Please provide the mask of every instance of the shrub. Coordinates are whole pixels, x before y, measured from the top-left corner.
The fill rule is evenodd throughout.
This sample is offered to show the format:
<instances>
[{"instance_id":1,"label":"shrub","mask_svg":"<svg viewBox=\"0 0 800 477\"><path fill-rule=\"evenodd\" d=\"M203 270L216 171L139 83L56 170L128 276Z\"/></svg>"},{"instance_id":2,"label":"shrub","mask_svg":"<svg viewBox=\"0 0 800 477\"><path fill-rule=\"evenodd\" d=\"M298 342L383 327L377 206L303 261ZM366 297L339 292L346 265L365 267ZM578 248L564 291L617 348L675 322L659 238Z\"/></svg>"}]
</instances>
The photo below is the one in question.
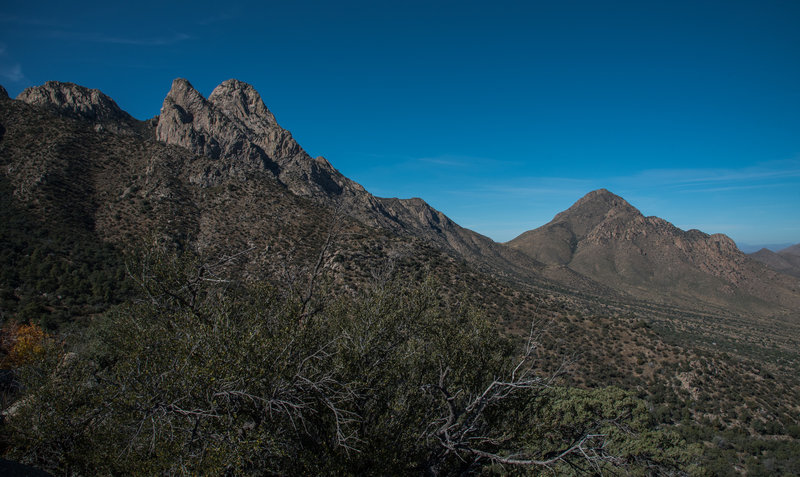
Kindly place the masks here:
<instances>
[{"instance_id":1,"label":"shrub","mask_svg":"<svg viewBox=\"0 0 800 477\"><path fill-rule=\"evenodd\" d=\"M10 443L9 457L62 474L180 474L459 473L471 471L503 471L510 466L547 466L561 474L595 472L614 466L636 473L655 468L689 468L693 454L674 435L654 429L645 403L620 389L579 390L555 385L554 377L536 372L536 339L524 341L522 352L482 314L442 299L435 282L408 283L400 279L379 283L357 295L336 296L307 292L315 289L312 276L305 287L279 289L261 284L243 285L225 278L217 270L189 257L147 257L133 273L142 287L142 300L117 307L95 323L85 337L75 337L68 349L57 343L45 343L39 359L20 369L26 392L9 414L4 432Z\"/></svg>"}]
</instances>

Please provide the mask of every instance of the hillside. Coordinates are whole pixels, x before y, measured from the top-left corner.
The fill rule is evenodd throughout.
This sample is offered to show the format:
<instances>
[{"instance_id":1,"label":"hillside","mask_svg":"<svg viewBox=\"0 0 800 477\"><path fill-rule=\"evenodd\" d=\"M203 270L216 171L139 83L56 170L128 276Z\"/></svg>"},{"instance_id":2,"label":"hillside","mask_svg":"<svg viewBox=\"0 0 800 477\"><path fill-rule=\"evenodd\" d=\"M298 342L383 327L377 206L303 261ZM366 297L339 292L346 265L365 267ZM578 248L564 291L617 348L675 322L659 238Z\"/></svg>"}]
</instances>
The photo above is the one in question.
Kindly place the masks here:
<instances>
[{"instance_id":1,"label":"hillside","mask_svg":"<svg viewBox=\"0 0 800 477\"><path fill-rule=\"evenodd\" d=\"M796 279L770 270L739 251L731 239L721 234L709 235L697 230L683 231L659 217L646 217L620 197L602 189L588 194L544 226L524 233L509 242L508 246L552 267L565 266L582 275L630 296L651 302L712 311L767 314L785 314L800 308L800 285Z\"/></svg>"},{"instance_id":2,"label":"hillside","mask_svg":"<svg viewBox=\"0 0 800 477\"><path fill-rule=\"evenodd\" d=\"M459 226L421 200L376 198L320 158L312 159L277 122L252 87L232 79L222 84L206 99L180 78L173 83L159 118L137 122L101 92L66 83L51 82L25 91L17 101L0 96L0 163L3 191L3 318L37 321L55 330L74 321L98 321L111 306L127 301L131 292L124 282L133 253L151 249L194 252L207 261L225 264L226 273L249 282L299 288L320 262L325 290L335 297L351 297L392 275L415 281L434 278L438 299L475 306L509 336L527 336L532 321L542 329L543 342L537 364L544 373L560 370L566 356L572 361L565 382L593 390L615 384L649 399L659 425L676 426L692 441L712 442L718 428L730 433L730 447L711 447L709 452L736 456L742 466L750 453L741 443L762 435L787 437L800 418L795 411L800 395L796 374L800 328L786 277L768 271L736 251L725 237L681 231L660 219L644 217L622 199L605 191L592 192L546 226L518 237L508 247ZM776 287L775 300L760 293L761 287Z\"/></svg>"},{"instance_id":3,"label":"hillside","mask_svg":"<svg viewBox=\"0 0 800 477\"><path fill-rule=\"evenodd\" d=\"M49 83L43 87L26 91L21 97L35 104L5 99L0 114L3 134L0 149L6 220L5 225L19 224L9 232L7 249L49 254L59 263L70 263L72 245L52 246L52 238L80 237L86 249L116 248L119 264L123 254L156 244L176 250L190 249L214 261L236 257L231 264L247 277L283 279L286 273L298 273L314 264L327 240L329 245L324 258L342 286L355 288L390 265L399 269L441 268L463 278L476 272L466 271L437 246L394 230L367 225L347 217L335 203L325 204L292 193L270 170L252 166L217 178L211 183L196 179L221 166L222 160L193 153L181 147L169 146L156 140L156 121L139 122L131 119L102 93L66 83ZM3 290L9 298L4 314L25 308L29 299L65 319L63 307L52 297L59 286L21 297L22 290ZM43 237L38 245L15 235L23 226L33 231L27 235ZM46 102L40 98L60 98L64 103ZM12 253L9 270L19 263ZM237 158L228 158L228 162L235 170ZM87 99L78 106L69 103ZM19 282L19 276L5 286ZM414 204L426 210L425 204Z\"/></svg>"},{"instance_id":4,"label":"hillside","mask_svg":"<svg viewBox=\"0 0 800 477\"><path fill-rule=\"evenodd\" d=\"M779 272L800 278L800 244L797 244L775 252L765 248L748 255L758 261Z\"/></svg>"}]
</instances>

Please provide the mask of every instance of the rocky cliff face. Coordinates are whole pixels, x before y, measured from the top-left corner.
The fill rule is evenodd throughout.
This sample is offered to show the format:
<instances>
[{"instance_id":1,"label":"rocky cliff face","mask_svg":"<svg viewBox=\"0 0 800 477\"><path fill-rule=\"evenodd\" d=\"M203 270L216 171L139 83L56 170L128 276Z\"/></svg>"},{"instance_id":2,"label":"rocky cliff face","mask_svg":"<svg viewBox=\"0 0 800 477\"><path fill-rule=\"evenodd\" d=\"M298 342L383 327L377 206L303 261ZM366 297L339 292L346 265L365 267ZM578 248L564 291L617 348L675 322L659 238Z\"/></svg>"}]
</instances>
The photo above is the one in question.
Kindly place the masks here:
<instances>
[{"instance_id":1,"label":"rocky cliff face","mask_svg":"<svg viewBox=\"0 0 800 477\"><path fill-rule=\"evenodd\" d=\"M96 123L98 129L106 128L118 132L123 132L139 122L125 112L109 97L97 89L91 89L68 82L48 81L44 85L27 88L18 95L17 99L32 105L55 109L60 113L78 119L85 119Z\"/></svg>"},{"instance_id":2,"label":"rocky cliff face","mask_svg":"<svg viewBox=\"0 0 800 477\"><path fill-rule=\"evenodd\" d=\"M193 179L199 183L211 186L230 174L244 177L247 171L268 170L291 191L298 195L326 201L343 196L364 194L363 188L343 176L323 158L312 159L296 142L289 131L282 128L251 85L232 79L220 84L206 100L186 79L176 79L164 101L156 130L156 138L164 143L180 146L200 155L219 160L219 167Z\"/></svg>"},{"instance_id":3,"label":"rocky cliff face","mask_svg":"<svg viewBox=\"0 0 800 477\"><path fill-rule=\"evenodd\" d=\"M693 301L704 301L715 306L746 302L755 308L779 295L785 307L800 303L790 281L765 269L742 253L730 238L721 234L709 235L697 230L684 231L659 217L647 217L620 197L602 189L590 193L542 227L526 232L509 242L509 246L551 266L564 265L578 273L629 294L652 300L668 300L672 297L687 304Z\"/></svg>"}]
</instances>

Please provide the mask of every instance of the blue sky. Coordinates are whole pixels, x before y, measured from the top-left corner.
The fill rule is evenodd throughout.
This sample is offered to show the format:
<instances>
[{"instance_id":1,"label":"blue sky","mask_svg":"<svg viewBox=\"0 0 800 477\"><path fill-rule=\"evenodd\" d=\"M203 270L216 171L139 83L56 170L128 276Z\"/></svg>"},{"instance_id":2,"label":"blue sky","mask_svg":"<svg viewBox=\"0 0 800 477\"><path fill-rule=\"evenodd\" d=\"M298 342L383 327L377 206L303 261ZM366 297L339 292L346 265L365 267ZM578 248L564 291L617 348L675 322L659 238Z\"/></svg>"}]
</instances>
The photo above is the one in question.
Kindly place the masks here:
<instances>
[{"instance_id":1,"label":"blue sky","mask_svg":"<svg viewBox=\"0 0 800 477\"><path fill-rule=\"evenodd\" d=\"M674 1L424 2L236 2L38 2L5 0L0 8L0 82L14 97L25 87L51 80L70 81L104 91L139 119L155 116L174 77L185 77L206 96L221 81L232 77L254 84L273 113L311 155L324 155L334 166L378 196L421 197L462 225L502 242L545 223L590 190L604 187L622 196L647 215L657 215L685 229L727 234L739 243L800 243L800 1Z\"/></svg>"}]
</instances>

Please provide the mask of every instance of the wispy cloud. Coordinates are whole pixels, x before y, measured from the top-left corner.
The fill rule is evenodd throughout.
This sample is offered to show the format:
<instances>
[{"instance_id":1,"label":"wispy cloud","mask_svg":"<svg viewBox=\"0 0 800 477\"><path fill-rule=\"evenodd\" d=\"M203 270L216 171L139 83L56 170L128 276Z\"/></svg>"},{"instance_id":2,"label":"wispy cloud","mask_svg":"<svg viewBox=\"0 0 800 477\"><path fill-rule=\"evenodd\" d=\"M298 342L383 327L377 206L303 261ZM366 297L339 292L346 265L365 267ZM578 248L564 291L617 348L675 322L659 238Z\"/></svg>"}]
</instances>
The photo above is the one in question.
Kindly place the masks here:
<instances>
[{"instance_id":1,"label":"wispy cloud","mask_svg":"<svg viewBox=\"0 0 800 477\"><path fill-rule=\"evenodd\" d=\"M18 62L13 61L9 56L7 46L4 44L0 43L0 77L10 82L17 83L24 81L26 79L21 66Z\"/></svg>"},{"instance_id":2,"label":"wispy cloud","mask_svg":"<svg viewBox=\"0 0 800 477\"><path fill-rule=\"evenodd\" d=\"M206 26L235 19L241 17L241 12L239 7L235 7L235 8L227 12L222 13L215 15L202 18L195 23L201 26Z\"/></svg>"},{"instance_id":3,"label":"wispy cloud","mask_svg":"<svg viewBox=\"0 0 800 477\"><path fill-rule=\"evenodd\" d=\"M780 182L769 182L771 183L766 183L750 185L744 184L719 187L695 188L691 192L704 193L739 191L781 187L797 186L797 183Z\"/></svg>"},{"instance_id":4,"label":"wispy cloud","mask_svg":"<svg viewBox=\"0 0 800 477\"><path fill-rule=\"evenodd\" d=\"M176 33L166 36L134 37L114 36L90 32L81 32L62 30L49 31L49 36L56 39L70 40L83 42L102 43L107 43L138 46L165 46L179 43L190 39L193 37L185 33Z\"/></svg>"},{"instance_id":5,"label":"wispy cloud","mask_svg":"<svg viewBox=\"0 0 800 477\"><path fill-rule=\"evenodd\" d=\"M439 157L437 158L422 158L418 159L420 162L446 166L463 168L471 165L469 161L458 160L452 159L448 159Z\"/></svg>"},{"instance_id":6,"label":"wispy cloud","mask_svg":"<svg viewBox=\"0 0 800 477\"><path fill-rule=\"evenodd\" d=\"M657 169L644 170L628 176L620 176L607 178L611 184L632 188L650 188L654 187L667 189L679 192L717 192L754 189L769 187L777 187L791 184L793 180L800 178L800 160L793 159L789 160L767 162L739 168Z\"/></svg>"},{"instance_id":7,"label":"wispy cloud","mask_svg":"<svg viewBox=\"0 0 800 477\"><path fill-rule=\"evenodd\" d=\"M452 154L444 154L442 155L416 158L414 160L418 162L448 167L466 169L504 166L506 167L520 164L518 162L481 157Z\"/></svg>"},{"instance_id":8,"label":"wispy cloud","mask_svg":"<svg viewBox=\"0 0 800 477\"><path fill-rule=\"evenodd\" d=\"M479 198L484 197L519 199L535 198L540 196L547 197L579 197L597 185L591 180L555 177L516 177L505 180L484 181L471 188L465 189L458 189L450 192L454 195L460 195Z\"/></svg>"},{"instance_id":9,"label":"wispy cloud","mask_svg":"<svg viewBox=\"0 0 800 477\"><path fill-rule=\"evenodd\" d=\"M189 35L184 33L176 33L171 36L165 37L135 38L113 37L101 37L96 41L129 45L142 46L164 46L179 43L193 38Z\"/></svg>"},{"instance_id":10,"label":"wispy cloud","mask_svg":"<svg viewBox=\"0 0 800 477\"><path fill-rule=\"evenodd\" d=\"M20 82L25 80L25 76L23 72L20 64L4 65L0 63L0 76L9 81L16 83Z\"/></svg>"},{"instance_id":11,"label":"wispy cloud","mask_svg":"<svg viewBox=\"0 0 800 477\"><path fill-rule=\"evenodd\" d=\"M55 26L63 26L63 22L58 21L51 19L27 17L0 14L0 23L24 26L46 26L50 27Z\"/></svg>"}]
</instances>

